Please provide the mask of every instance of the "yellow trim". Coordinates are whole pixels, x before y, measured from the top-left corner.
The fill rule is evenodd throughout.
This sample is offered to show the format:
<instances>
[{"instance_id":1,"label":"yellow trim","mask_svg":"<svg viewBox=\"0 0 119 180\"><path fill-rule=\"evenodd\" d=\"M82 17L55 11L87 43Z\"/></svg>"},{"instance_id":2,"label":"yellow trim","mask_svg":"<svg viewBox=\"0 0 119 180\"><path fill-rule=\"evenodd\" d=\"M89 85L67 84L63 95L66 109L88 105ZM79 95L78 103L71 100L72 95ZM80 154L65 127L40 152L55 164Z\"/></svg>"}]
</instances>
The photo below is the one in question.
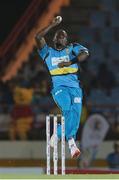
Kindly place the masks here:
<instances>
[{"instance_id":1,"label":"yellow trim","mask_svg":"<svg viewBox=\"0 0 119 180\"><path fill-rule=\"evenodd\" d=\"M78 70L78 68L65 67L63 68L58 68L50 71L50 74L53 75L59 75L71 73L76 73Z\"/></svg>"}]
</instances>

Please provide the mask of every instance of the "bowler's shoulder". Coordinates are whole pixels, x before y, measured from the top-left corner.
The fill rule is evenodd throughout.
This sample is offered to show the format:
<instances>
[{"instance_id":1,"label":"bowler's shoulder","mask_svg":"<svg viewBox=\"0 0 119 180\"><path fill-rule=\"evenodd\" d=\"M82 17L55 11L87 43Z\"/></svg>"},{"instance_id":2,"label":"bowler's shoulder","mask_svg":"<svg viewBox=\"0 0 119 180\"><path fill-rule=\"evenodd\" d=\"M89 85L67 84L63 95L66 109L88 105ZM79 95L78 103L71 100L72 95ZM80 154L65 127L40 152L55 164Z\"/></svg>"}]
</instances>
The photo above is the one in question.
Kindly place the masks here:
<instances>
[{"instance_id":1,"label":"bowler's shoulder","mask_svg":"<svg viewBox=\"0 0 119 180\"><path fill-rule=\"evenodd\" d=\"M80 46L80 44L76 42L72 43L73 45L73 47Z\"/></svg>"}]
</instances>

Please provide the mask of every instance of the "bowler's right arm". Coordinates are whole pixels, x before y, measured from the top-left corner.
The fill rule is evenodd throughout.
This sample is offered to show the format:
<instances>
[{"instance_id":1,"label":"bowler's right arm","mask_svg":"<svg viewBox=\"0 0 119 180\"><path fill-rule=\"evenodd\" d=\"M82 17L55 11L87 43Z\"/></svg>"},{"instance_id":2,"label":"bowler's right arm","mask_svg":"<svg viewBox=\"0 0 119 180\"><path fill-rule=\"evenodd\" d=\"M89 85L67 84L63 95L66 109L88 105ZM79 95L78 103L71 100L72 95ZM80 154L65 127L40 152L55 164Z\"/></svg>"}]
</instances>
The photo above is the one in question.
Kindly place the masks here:
<instances>
[{"instance_id":1,"label":"bowler's right arm","mask_svg":"<svg viewBox=\"0 0 119 180\"><path fill-rule=\"evenodd\" d=\"M60 21L59 17L55 17L53 20L48 26L41 30L37 32L35 36L35 40L39 49L42 49L46 44L45 38L44 37L49 31L51 29L59 24L60 24L61 21Z\"/></svg>"}]
</instances>

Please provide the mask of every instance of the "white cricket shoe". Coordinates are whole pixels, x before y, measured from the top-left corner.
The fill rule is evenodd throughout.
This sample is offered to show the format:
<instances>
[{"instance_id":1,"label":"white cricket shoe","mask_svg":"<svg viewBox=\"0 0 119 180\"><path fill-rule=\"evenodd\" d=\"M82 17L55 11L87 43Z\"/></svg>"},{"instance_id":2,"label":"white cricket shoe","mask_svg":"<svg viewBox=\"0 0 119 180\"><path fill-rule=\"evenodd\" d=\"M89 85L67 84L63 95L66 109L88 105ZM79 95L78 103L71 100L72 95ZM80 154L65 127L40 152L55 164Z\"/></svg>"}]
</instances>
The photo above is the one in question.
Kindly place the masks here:
<instances>
[{"instance_id":1,"label":"white cricket shoe","mask_svg":"<svg viewBox=\"0 0 119 180\"><path fill-rule=\"evenodd\" d=\"M69 147L71 153L71 157L74 158L75 158L79 157L81 153L76 144L74 138L70 138L68 141Z\"/></svg>"},{"instance_id":2,"label":"white cricket shoe","mask_svg":"<svg viewBox=\"0 0 119 180\"><path fill-rule=\"evenodd\" d=\"M78 150L77 146L72 146L70 150L71 152L71 158L78 158L79 157L81 153L79 149Z\"/></svg>"}]
</instances>

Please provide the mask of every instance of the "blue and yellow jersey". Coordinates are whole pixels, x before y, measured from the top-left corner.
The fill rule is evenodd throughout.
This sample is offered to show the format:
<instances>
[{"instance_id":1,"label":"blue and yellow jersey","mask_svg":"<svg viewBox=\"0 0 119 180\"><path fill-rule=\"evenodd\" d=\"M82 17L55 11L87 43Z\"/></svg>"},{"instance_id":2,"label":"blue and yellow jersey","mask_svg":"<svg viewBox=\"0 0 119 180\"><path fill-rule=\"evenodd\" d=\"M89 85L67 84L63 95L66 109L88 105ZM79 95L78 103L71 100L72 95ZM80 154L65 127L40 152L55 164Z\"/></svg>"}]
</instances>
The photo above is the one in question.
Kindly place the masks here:
<instances>
[{"instance_id":1,"label":"blue and yellow jersey","mask_svg":"<svg viewBox=\"0 0 119 180\"><path fill-rule=\"evenodd\" d=\"M51 47L50 47L46 44L42 49L38 50L38 52L41 57L46 64L50 74L52 78L53 86L54 87L62 86L75 87L79 87L79 82L77 74L78 70L79 67L75 61L77 56L79 55L81 51L88 51L87 48L86 48L81 45L77 43L76 44L72 44L61 50L57 50ZM71 65L67 67L59 68L58 65L61 62L70 62L68 61L72 61L72 63Z\"/></svg>"}]
</instances>

